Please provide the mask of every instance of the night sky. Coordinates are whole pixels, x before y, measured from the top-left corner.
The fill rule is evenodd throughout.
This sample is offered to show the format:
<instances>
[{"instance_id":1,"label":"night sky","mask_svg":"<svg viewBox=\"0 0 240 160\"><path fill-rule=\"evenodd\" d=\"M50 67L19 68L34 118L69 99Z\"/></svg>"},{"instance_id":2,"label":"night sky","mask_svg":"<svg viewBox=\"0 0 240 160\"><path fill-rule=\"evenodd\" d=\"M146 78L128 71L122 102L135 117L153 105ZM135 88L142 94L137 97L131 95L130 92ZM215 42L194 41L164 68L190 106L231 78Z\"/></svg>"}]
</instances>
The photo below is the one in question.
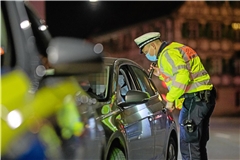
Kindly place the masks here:
<instances>
[{"instance_id":1,"label":"night sky","mask_svg":"<svg viewBox=\"0 0 240 160\"><path fill-rule=\"evenodd\" d=\"M93 3L86 1L46 1L46 18L49 29L53 36L68 36L82 38L86 38L91 35L101 34L107 32L137 23L170 14L173 10L180 6L184 2L182 1L122 1L101 1Z\"/></svg>"}]
</instances>

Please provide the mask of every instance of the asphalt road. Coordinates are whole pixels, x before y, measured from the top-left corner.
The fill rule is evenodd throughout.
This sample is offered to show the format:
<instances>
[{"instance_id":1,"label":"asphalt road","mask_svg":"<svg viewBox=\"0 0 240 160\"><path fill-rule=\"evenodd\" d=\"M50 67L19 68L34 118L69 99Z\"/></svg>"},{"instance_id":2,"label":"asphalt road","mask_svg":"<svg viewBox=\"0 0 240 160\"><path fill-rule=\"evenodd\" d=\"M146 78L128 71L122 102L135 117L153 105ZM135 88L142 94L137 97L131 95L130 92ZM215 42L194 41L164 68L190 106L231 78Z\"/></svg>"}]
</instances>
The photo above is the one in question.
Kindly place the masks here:
<instances>
[{"instance_id":1,"label":"asphalt road","mask_svg":"<svg viewBox=\"0 0 240 160\"><path fill-rule=\"evenodd\" d=\"M240 118L212 118L210 124L210 139L207 146L208 150L209 158L211 160L240 160Z\"/></svg>"},{"instance_id":2,"label":"asphalt road","mask_svg":"<svg viewBox=\"0 0 240 160\"><path fill-rule=\"evenodd\" d=\"M210 140L209 140L207 145L208 155L209 160L240 160L240 117L212 117L210 121ZM176 121L178 120L178 113L175 112L174 116ZM178 160L182 160L181 155L179 150ZM179 127L178 130L179 132Z\"/></svg>"}]
</instances>

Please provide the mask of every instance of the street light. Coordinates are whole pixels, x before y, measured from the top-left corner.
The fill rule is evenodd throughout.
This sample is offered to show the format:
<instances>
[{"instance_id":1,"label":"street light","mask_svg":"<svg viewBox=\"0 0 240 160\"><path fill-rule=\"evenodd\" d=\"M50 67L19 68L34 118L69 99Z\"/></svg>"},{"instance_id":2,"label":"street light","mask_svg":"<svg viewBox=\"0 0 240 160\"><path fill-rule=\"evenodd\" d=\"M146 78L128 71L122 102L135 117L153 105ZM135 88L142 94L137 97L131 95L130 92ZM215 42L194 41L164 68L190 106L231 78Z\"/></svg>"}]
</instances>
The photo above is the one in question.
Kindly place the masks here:
<instances>
[{"instance_id":1,"label":"street light","mask_svg":"<svg viewBox=\"0 0 240 160\"><path fill-rule=\"evenodd\" d=\"M97 4L99 4L97 2L99 1L97 0L89 0L90 4L92 9L95 10L97 8Z\"/></svg>"}]
</instances>

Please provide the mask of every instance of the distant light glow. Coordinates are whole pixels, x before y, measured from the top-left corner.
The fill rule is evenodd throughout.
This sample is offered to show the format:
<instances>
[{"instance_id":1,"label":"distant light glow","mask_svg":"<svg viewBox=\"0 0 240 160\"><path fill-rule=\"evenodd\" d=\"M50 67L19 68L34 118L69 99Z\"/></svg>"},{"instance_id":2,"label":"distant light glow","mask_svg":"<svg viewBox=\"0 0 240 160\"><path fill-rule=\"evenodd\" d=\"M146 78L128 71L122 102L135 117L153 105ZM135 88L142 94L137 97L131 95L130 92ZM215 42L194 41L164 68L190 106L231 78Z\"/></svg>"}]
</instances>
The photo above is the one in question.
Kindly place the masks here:
<instances>
[{"instance_id":1,"label":"distant light glow","mask_svg":"<svg viewBox=\"0 0 240 160\"><path fill-rule=\"evenodd\" d=\"M13 129L18 128L22 123L22 116L20 112L16 110L14 110L10 112L7 116L7 122L9 126Z\"/></svg>"},{"instance_id":2,"label":"distant light glow","mask_svg":"<svg viewBox=\"0 0 240 160\"><path fill-rule=\"evenodd\" d=\"M103 45L100 43L99 43L95 45L94 48L94 52L98 54L102 52L103 50Z\"/></svg>"},{"instance_id":3,"label":"distant light glow","mask_svg":"<svg viewBox=\"0 0 240 160\"><path fill-rule=\"evenodd\" d=\"M40 66L37 66L36 70L36 74L41 77L45 75L46 72L46 68L42 65L38 65Z\"/></svg>"},{"instance_id":4,"label":"distant light glow","mask_svg":"<svg viewBox=\"0 0 240 160\"><path fill-rule=\"evenodd\" d=\"M97 2L99 0L88 0L91 2Z\"/></svg>"},{"instance_id":5,"label":"distant light glow","mask_svg":"<svg viewBox=\"0 0 240 160\"><path fill-rule=\"evenodd\" d=\"M20 23L20 27L23 29L26 29L30 27L30 22L27 20L24 21Z\"/></svg>"},{"instance_id":6,"label":"distant light glow","mask_svg":"<svg viewBox=\"0 0 240 160\"><path fill-rule=\"evenodd\" d=\"M232 28L235 30L240 30L240 23L232 23Z\"/></svg>"},{"instance_id":7,"label":"distant light glow","mask_svg":"<svg viewBox=\"0 0 240 160\"><path fill-rule=\"evenodd\" d=\"M39 30L44 31L48 28L47 27L46 25L42 25L38 27Z\"/></svg>"}]
</instances>

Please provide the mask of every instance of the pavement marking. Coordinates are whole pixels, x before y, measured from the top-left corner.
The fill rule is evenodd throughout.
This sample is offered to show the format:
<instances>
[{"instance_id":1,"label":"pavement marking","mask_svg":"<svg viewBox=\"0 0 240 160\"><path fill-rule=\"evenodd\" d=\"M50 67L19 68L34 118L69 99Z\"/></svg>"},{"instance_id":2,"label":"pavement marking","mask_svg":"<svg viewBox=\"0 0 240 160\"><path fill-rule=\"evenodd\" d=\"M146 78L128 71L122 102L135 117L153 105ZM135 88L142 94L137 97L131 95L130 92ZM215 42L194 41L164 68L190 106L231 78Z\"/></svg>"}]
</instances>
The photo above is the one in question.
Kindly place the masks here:
<instances>
[{"instance_id":1,"label":"pavement marking","mask_svg":"<svg viewBox=\"0 0 240 160\"><path fill-rule=\"evenodd\" d=\"M228 139L230 138L230 135L221 133L217 133L215 134L217 138L218 137Z\"/></svg>"}]
</instances>

